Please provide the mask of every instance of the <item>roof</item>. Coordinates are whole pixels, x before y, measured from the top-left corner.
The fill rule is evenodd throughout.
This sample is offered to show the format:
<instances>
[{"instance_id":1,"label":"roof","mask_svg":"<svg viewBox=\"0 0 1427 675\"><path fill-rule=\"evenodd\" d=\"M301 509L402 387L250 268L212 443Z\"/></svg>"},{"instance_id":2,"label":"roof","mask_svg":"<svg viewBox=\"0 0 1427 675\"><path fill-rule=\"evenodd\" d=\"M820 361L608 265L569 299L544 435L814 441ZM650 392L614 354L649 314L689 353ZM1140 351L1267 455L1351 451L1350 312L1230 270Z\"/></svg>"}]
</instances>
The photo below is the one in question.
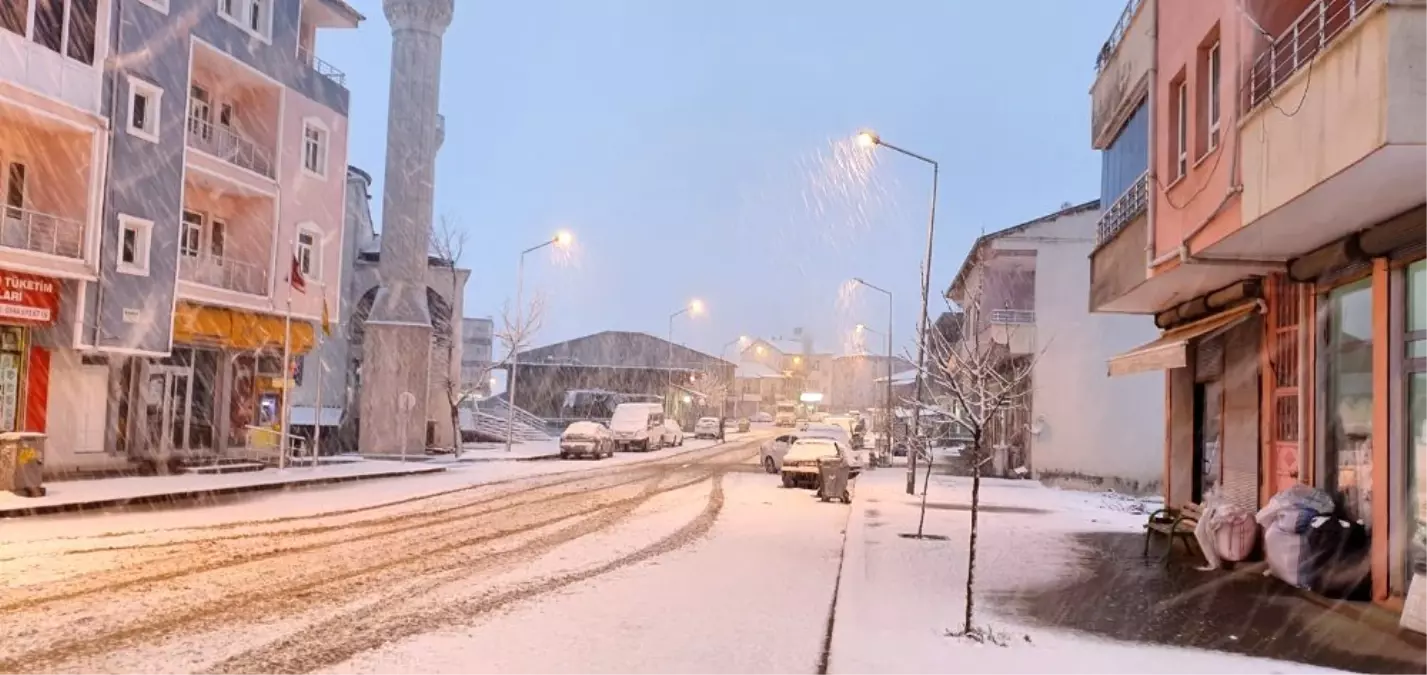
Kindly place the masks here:
<instances>
[{"instance_id":1,"label":"roof","mask_svg":"<svg viewBox=\"0 0 1427 675\"><path fill-rule=\"evenodd\" d=\"M893 385L900 385L911 384L915 382L917 372L916 368L894 373L891 379ZM886 382L888 378L882 377L875 380L875 382Z\"/></svg>"},{"instance_id":2,"label":"roof","mask_svg":"<svg viewBox=\"0 0 1427 675\"><path fill-rule=\"evenodd\" d=\"M1037 225L1053 221L1066 216L1100 208L1100 199L1095 199L1080 204L1066 207L1052 213L1015 225L996 231L984 234L977 238L969 250L953 280L944 293L944 297L951 297L955 288L960 285L973 266L978 253L991 242L1002 237L1016 234Z\"/></svg>"},{"instance_id":3,"label":"roof","mask_svg":"<svg viewBox=\"0 0 1427 675\"><path fill-rule=\"evenodd\" d=\"M736 364L646 333L627 331L604 331L597 333L519 352L518 359L521 366L552 365L589 368L620 368L698 370L710 367L732 367Z\"/></svg>"},{"instance_id":4,"label":"roof","mask_svg":"<svg viewBox=\"0 0 1427 675\"><path fill-rule=\"evenodd\" d=\"M735 370L735 378L751 379L782 378L782 373L766 365L755 362L739 363Z\"/></svg>"}]
</instances>

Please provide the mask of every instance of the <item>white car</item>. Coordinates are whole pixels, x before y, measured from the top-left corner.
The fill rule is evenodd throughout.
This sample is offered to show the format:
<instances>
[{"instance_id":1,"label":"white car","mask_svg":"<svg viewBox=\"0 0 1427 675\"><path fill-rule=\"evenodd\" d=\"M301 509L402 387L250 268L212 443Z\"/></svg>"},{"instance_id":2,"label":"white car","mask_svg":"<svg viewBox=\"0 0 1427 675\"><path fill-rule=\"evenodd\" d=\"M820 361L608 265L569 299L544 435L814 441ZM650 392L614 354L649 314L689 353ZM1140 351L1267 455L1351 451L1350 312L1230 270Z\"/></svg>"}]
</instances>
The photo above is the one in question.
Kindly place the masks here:
<instances>
[{"instance_id":1,"label":"white car","mask_svg":"<svg viewBox=\"0 0 1427 675\"><path fill-rule=\"evenodd\" d=\"M664 428L662 436L662 444L666 447L682 446L684 443L684 432L677 421L666 419L664 423Z\"/></svg>"},{"instance_id":2,"label":"white car","mask_svg":"<svg viewBox=\"0 0 1427 675\"><path fill-rule=\"evenodd\" d=\"M782 485L786 488L801 486L816 487L820 479L819 462L822 458L838 457L849 460L848 450L837 441L829 438L800 438L789 447L782 460L781 471Z\"/></svg>"},{"instance_id":3,"label":"white car","mask_svg":"<svg viewBox=\"0 0 1427 675\"><path fill-rule=\"evenodd\" d=\"M766 473L777 474L781 470L783 459L789 448L799 437L795 434L784 434L764 442L760 448L760 463Z\"/></svg>"},{"instance_id":4,"label":"white car","mask_svg":"<svg viewBox=\"0 0 1427 675\"><path fill-rule=\"evenodd\" d=\"M719 419L714 417L702 417L696 422L694 430L695 437L699 439L716 439L719 435Z\"/></svg>"},{"instance_id":5,"label":"white car","mask_svg":"<svg viewBox=\"0 0 1427 675\"><path fill-rule=\"evenodd\" d=\"M560 436L560 458L565 459L578 456L586 456L597 459L614 455L614 442L610 430L599 422L587 421L578 421L569 425Z\"/></svg>"},{"instance_id":6,"label":"white car","mask_svg":"<svg viewBox=\"0 0 1427 675\"><path fill-rule=\"evenodd\" d=\"M766 412L758 412L752 417L752 421L756 423L771 423L774 421L772 415Z\"/></svg>"},{"instance_id":7,"label":"white car","mask_svg":"<svg viewBox=\"0 0 1427 675\"><path fill-rule=\"evenodd\" d=\"M622 451L636 450L647 451L658 449L663 440L664 414L659 404L635 403L620 403L614 411L610 425L616 448Z\"/></svg>"}]
</instances>

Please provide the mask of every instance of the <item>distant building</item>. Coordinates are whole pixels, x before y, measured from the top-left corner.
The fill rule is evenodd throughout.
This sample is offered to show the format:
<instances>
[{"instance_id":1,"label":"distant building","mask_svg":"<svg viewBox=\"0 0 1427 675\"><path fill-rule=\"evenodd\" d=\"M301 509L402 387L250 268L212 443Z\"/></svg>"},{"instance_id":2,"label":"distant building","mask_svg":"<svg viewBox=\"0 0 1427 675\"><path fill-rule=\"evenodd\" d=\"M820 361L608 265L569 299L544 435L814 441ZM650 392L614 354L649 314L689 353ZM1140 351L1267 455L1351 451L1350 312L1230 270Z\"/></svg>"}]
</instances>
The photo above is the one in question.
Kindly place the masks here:
<instances>
[{"instance_id":1,"label":"distant building","mask_svg":"<svg viewBox=\"0 0 1427 675\"><path fill-rule=\"evenodd\" d=\"M490 374L493 358L494 321L490 318L463 318L462 335L461 380L466 391L478 397L488 397L491 393L491 379Z\"/></svg>"}]
</instances>

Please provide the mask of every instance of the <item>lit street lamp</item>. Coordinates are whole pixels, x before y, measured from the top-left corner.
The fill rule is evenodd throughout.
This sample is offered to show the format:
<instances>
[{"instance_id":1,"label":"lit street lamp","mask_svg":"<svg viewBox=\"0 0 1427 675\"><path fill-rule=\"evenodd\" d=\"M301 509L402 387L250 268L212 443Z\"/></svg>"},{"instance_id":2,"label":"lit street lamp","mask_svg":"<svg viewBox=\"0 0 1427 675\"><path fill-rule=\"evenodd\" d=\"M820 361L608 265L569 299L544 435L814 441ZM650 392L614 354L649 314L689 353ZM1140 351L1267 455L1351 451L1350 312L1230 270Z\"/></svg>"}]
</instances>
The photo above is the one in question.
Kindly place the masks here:
<instances>
[{"instance_id":1,"label":"lit street lamp","mask_svg":"<svg viewBox=\"0 0 1427 675\"><path fill-rule=\"evenodd\" d=\"M857 134L856 141L859 146L870 149L880 146L931 165L932 169L932 187L925 256L922 268L921 307L917 340L917 368L915 376L915 400L912 415L911 435L913 440L920 441L919 428L921 401L923 396L925 360L925 342L928 325L928 301L933 249L937 195L939 176L939 165L936 161L886 142L872 130L863 130ZM908 453L908 473L907 494L915 494L916 449Z\"/></svg>"},{"instance_id":2,"label":"lit street lamp","mask_svg":"<svg viewBox=\"0 0 1427 675\"><path fill-rule=\"evenodd\" d=\"M695 298L685 306L679 310L669 315L668 324L668 363L667 361L669 386L672 387L673 381L673 351L674 347L673 334L674 320L679 316L687 313L693 316L698 316L704 312L704 306L701 300Z\"/></svg>"},{"instance_id":3,"label":"lit street lamp","mask_svg":"<svg viewBox=\"0 0 1427 675\"><path fill-rule=\"evenodd\" d=\"M887 443L887 452L891 453L893 446L893 386L892 382L893 370L892 338L893 332L893 296L890 291L874 285L860 278L855 278L853 282L884 294L888 297L888 327L885 335L887 348L886 359L887 380L886 393L884 429ZM914 461L909 451L909 465L908 480L909 489L914 489L915 484L914 469ZM858 324L858 330L871 330L862 324Z\"/></svg>"},{"instance_id":4,"label":"lit street lamp","mask_svg":"<svg viewBox=\"0 0 1427 675\"><path fill-rule=\"evenodd\" d=\"M507 388L507 427L506 452L512 450L514 413L516 405L515 397L518 367L518 351L520 346L517 342L524 332L522 299L524 262L526 254L554 245L564 248L572 243L572 235L567 231L561 231L548 240L524 250L520 254L517 272L517 280L515 306L516 317L513 329L510 359L511 365L509 382Z\"/></svg>"}]
</instances>

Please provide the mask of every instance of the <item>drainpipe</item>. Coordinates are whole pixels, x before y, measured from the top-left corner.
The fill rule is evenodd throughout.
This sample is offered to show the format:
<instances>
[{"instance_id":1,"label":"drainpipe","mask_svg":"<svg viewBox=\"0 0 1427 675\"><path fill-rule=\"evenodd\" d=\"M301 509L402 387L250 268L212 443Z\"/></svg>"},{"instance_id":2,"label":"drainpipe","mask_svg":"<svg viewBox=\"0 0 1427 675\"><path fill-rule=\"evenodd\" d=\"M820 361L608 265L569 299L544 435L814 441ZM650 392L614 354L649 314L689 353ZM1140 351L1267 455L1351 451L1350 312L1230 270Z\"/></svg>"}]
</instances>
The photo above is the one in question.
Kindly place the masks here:
<instances>
[{"instance_id":1,"label":"drainpipe","mask_svg":"<svg viewBox=\"0 0 1427 675\"><path fill-rule=\"evenodd\" d=\"M1157 155L1158 139L1156 133L1156 108L1158 60L1158 8L1156 0L1149 0L1150 7L1155 15L1150 27L1151 60L1148 72L1147 121L1149 140L1148 153L1148 165L1146 178L1147 202L1146 208L1147 232L1145 255L1147 274L1155 268L1155 241L1157 189Z\"/></svg>"}]
</instances>

